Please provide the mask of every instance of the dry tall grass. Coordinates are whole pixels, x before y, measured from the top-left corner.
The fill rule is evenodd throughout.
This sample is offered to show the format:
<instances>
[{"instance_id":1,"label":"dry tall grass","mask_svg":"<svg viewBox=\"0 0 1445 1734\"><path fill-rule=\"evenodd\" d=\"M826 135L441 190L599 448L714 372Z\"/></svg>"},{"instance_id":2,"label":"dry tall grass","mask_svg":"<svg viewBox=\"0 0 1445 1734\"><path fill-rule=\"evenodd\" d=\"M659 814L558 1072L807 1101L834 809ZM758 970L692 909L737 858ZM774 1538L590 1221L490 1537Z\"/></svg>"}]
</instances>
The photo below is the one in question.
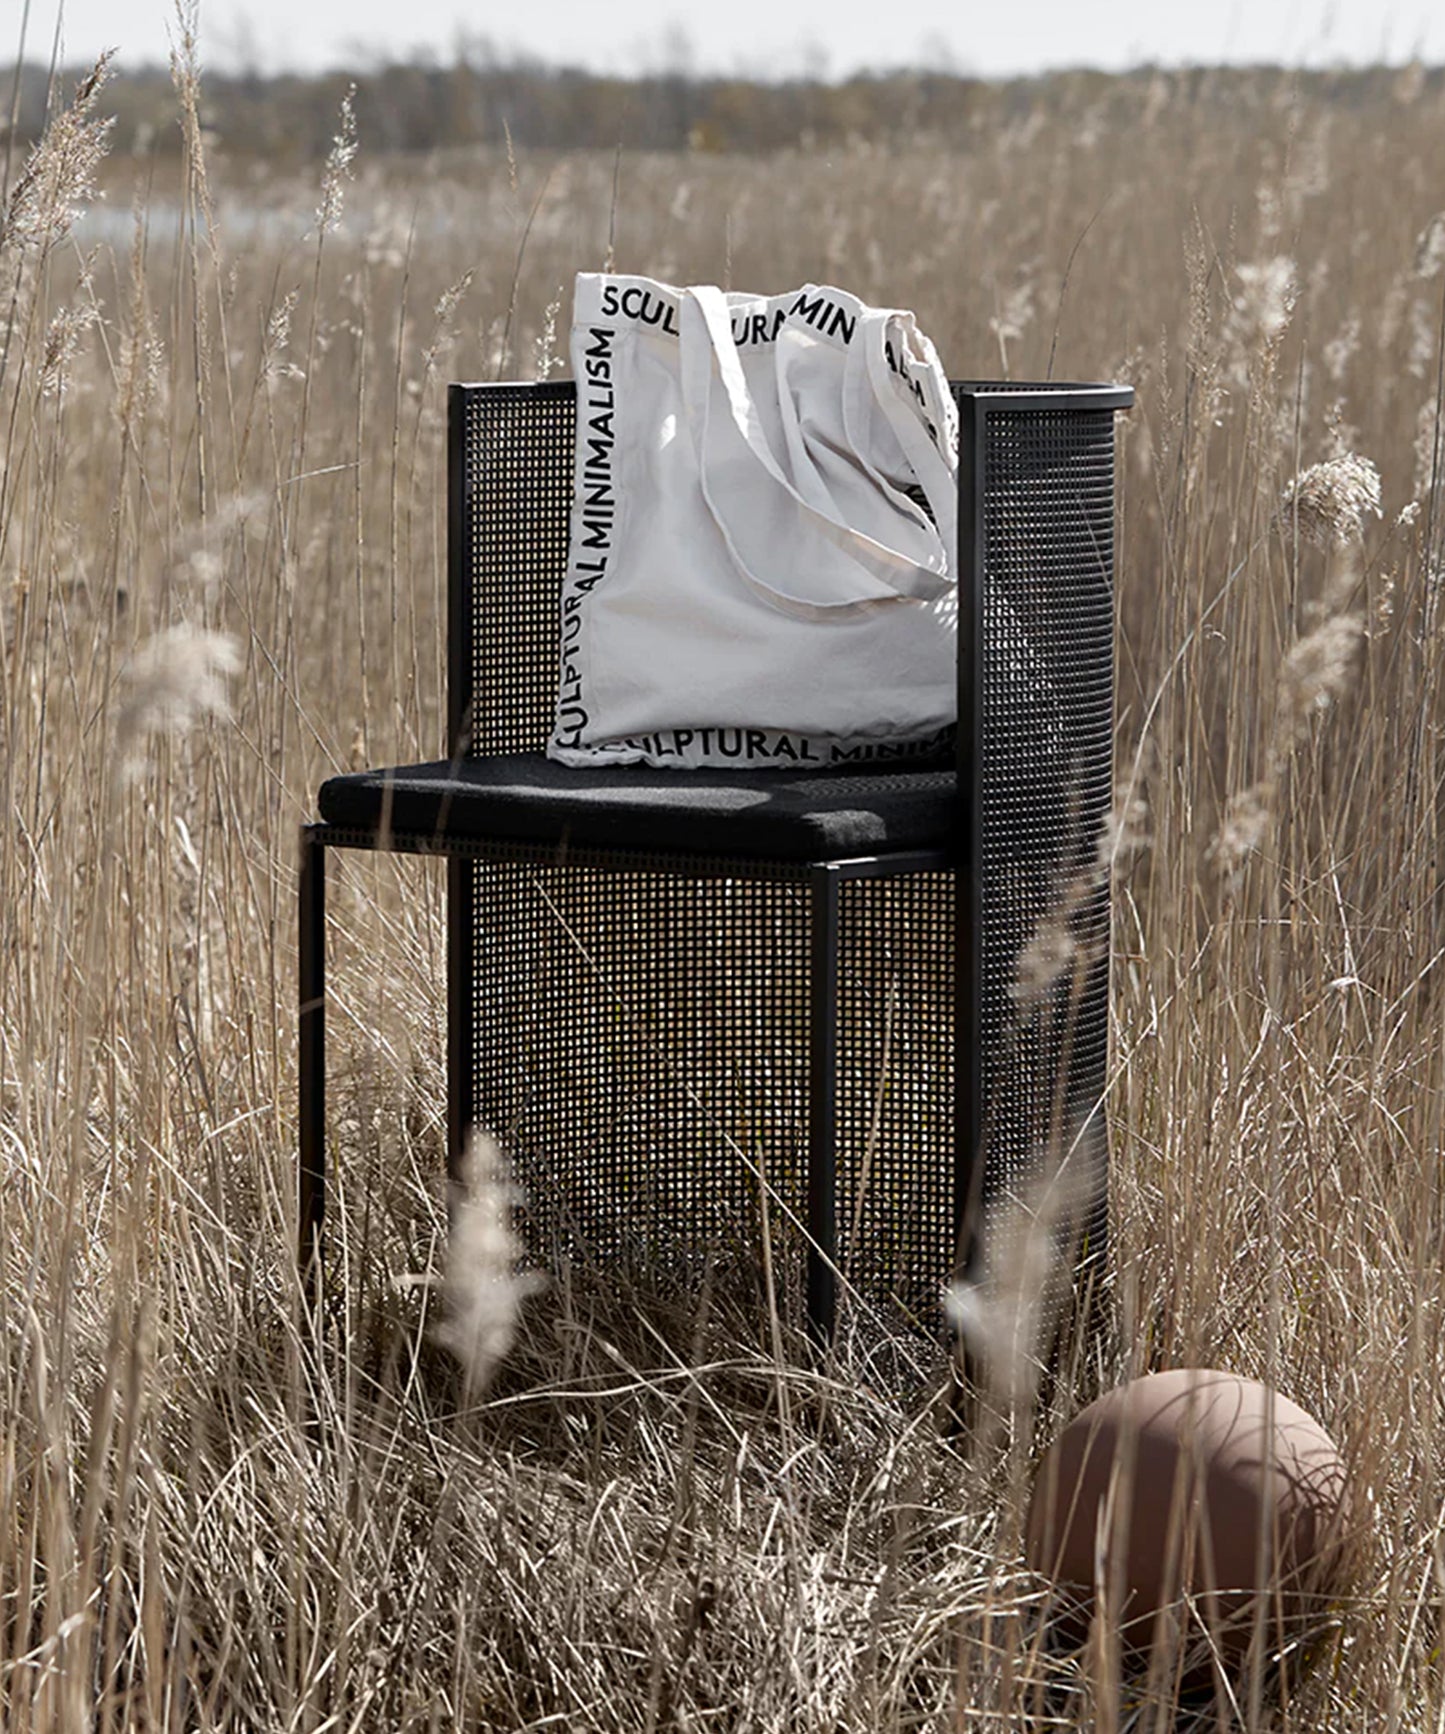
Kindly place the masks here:
<instances>
[{"instance_id":1,"label":"dry tall grass","mask_svg":"<svg viewBox=\"0 0 1445 1734\"><path fill-rule=\"evenodd\" d=\"M1445 1728L1440 989L1445 930L1440 666L1442 290L1441 103L1405 73L1388 104L1302 107L1284 75L1266 103L1161 77L1139 105L1080 127L1037 109L963 151L644 160L605 159L376 161L339 131L320 187L210 158L185 47L175 73L186 150L179 184L103 131L104 87L84 89L30 164L10 164L0 243L0 783L0 1250L5 1298L0 1476L0 1686L7 1729L850 1729L1170 1726L1171 1706L1045 1655L1019 1543L1031 1452L1073 1398L1060 1389L1040 1429L1003 1414L981 1444L949 1435L926 1371L903 1399L846 1362L820 1373L775 1359L720 1299L689 1317L570 1281L528 1302L508 1367L480 1406L429 1343L442 1238L439 882L414 864L349 863L336 874L333 1116L343 1179L333 1218L351 1325L320 1397L326 1440L309 1450L294 1318L293 832L335 766L432 756L441 741L442 387L446 378L548 371L572 272L601 265L766 287L819 278L916 309L955 373L1130 378L1141 404L1123 433L1115 1267L1123 1330L1092 1378L1195 1359L1274 1379L1343 1441L1360 1489L1357 1564L1339 1638L1297 1689L1209 1707L1205 1725L1376 1730Z\"/></svg>"}]
</instances>

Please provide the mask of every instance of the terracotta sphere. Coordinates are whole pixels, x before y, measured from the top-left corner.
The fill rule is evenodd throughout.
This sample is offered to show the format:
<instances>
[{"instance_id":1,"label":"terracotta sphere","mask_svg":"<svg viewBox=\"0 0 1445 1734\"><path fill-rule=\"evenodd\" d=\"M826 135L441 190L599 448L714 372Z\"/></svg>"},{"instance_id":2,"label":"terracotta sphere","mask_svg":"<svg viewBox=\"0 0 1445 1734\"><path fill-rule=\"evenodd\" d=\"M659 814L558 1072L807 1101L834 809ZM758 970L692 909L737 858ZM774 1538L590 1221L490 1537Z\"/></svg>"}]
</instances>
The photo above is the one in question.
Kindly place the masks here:
<instances>
[{"instance_id":1,"label":"terracotta sphere","mask_svg":"<svg viewBox=\"0 0 1445 1734\"><path fill-rule=\"evenodd\" d=\"M1244 1657L1256 1628L1257 1588L1270 1588L1263 1625L1266 1656L1312 1627L1342 1573L1347 1480L1339 1452L1322 1427L1299 1406L1257 1382L1218 1371L1183 1369L1140 1378L1103 1396L1076 1416L1045 1455L1032 1492L1025 1540L1028 1565L1062 1590L1063 1621L1074 1639L1084 1636L1096 1594L1096 1539L1109 1615L1120 1623L1127 1651L1151 1647L1160 1608L1172 1608L1174 1627L1187 1639L1204 1635L1186 1616L1186 1592L1229 1664Z\"/></svg>"}]
</instances>

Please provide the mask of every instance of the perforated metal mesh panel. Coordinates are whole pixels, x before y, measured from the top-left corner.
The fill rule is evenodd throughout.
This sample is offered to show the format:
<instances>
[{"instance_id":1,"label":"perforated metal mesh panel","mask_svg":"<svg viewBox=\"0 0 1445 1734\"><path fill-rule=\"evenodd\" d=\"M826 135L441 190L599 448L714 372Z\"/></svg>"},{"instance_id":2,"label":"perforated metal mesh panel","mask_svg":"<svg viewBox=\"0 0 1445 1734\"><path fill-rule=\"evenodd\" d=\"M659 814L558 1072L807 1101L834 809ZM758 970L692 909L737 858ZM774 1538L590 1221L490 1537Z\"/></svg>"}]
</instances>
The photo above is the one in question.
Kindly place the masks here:
<instances>
[{"instance_id":1,"label":"perforated metal mesh panel","mask_svg":"<svg viewBox=\"0 0 1445 1734\"><path fill-rule=\"evenodd\" d=\"M453 746L478 756L542 750L550 731L557 690L560 586L567 555L576 416L574 388L569 384L454 388L451 490L455 505L450 640L454 654L450 695Z\"/></svg>"},{"instance_id":2,"label":"perforated metal mesh panel","mask_svg":"<svg viewBox=\"0 0 1445 1734\"><path fill-rule=\"evenodd\" d=\"M1114 429L1112 409L1057 409L990 407L982 423L984 573L980 832L984 912L981 994L984 1199L993 1209L1063 1164L1070 1180L1055 1197L1061 1233L1076 1232L1088 1257L1102 1253L1107 1205L1102 1097L1106 1079L1109 901L1100 843L1112 786Z\"/></svg>"},{"instance_id":3,"label":"perforated metal mesh panel","mask_svg":"<svg viewBox=\"0 0 1445 1734\"><path fill-rule=\"evenodd\" d=\"M923 872L898 879L848 881L842 888L839 989L838 1136L838 1264L851 1285L871 1303L891 1296L907 1317L933 1327L955 1256L953 1064L955 954L952 876Z\"/></svg>"},{"instance_id":4,"label":"perforated metal mesh panel","mask_svg":"<svg viewBox=\"0 0 1445 1734\"><path fill-rule=\"evenodd\" d=\"M797 1296L807 1137L808 894L805 884L677 877L669 873L481 864L477 869L476 1065L479 1112L510 1148L527 1198L526 1220L539 1253L621 1262L632 1273L694 1284L712 1263L761 1284L762 1186L767 1184L781 1286Z\"/></svg>"}]
</instances>

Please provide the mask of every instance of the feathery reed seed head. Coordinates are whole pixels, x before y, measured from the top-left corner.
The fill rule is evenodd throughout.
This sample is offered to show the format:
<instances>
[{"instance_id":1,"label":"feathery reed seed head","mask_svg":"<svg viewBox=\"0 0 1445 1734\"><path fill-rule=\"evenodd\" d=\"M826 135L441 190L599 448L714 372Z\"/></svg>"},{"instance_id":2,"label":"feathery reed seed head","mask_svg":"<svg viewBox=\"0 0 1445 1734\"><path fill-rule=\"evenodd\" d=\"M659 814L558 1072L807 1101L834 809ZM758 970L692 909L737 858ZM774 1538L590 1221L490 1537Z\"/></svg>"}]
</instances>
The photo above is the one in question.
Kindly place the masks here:
<instances>
[{"instance_id":1,"label":"feathery reed seed head","mask_svg":"<svg viewBox=\"0 0 1445 1734\"><path fill-rule=\"evenodd\" d=\"M1355 453L1347 453L1310 466L1296 475L1282 494L1279 512L1280 525L1287 536L1297 527L1302 539L1322 548L1345 547L1362 536L1367 518L1382 516L1380 475L1372 461Z\"/></svg>"},{"instance_id":2,"label":"feathery reed seed head","mask_svg":"<svg viewBox=\"0 0 1445 1734\"><path fill-rule=\"evenodd\" d=\"M1101 1151L1097 1131L1085 1125L1067 1150L1042 1163L1036 1178L1019 1193L1002 1202L985 1223L981 1238L981 1257L975 1272L957 1277L943 1295L948 1321L975 1359L993 1399L1006 1409L1017 1410L1030 1400L1036 1388L1043 1328L1054 1296L1072 1265L1096 1185Z\"/></svg>"},{"instance_id":3,"label":"feathery reed seed head","mask_svg":"<svg viewBox=\"0 0 1445 1734\"><path fill-rule=\"evenodd\" d=\"M1229 888L1238 889L1249 861L1259 850L1269 832L1273 819L1274 783L1268 781L1255 784L1228 797L1219 831L1209 846L1207 856Z\"/></svg>"},{"instance_id":4,"label":"feathery reed seed head","mask_svg":"<svg viewBox=\"0 0 1445 1734\"><path fill-rule=\"evenodd\" d=\"M1009 991L1010 999L1018 1011L1026 1011L1042 1004L1055 984L1062 978L1072 973L1078 958L1080 948L1065 911L1055 911L1037 925L1028 942L1019 954Z\"/></svg>"},{"instance_id":5,"label":"feathery reed seed head","mask_svg":"<svg viewBox=\"0 0 1445 1734\"><path fill-rule=\"evenodd\" d=\"M40 388L42 396L55 396L62 392L81 347L83 337L100 319L99 309L92 303L87 303L71 308L61 308L52 318L46 330L40 368Z\"/></svg>"},{"instance_id":6,"label":"feathery reed seed head","mask_svg":"<svg viewBox=\"0 0 1445 1734\"><path fill-rule=\"evenodd\" d=\"M1351 362L1361 346L1362 332L1362 322L1358 316L1350 315L1345 320L1336 336L1325 344L1322 353L1325 368L1331 380L1338 385L1343 379Z\"/></svg>"},{"instance_id":7,"label":"feathery reed seed head","mask_svg":"<svg viewBox=\"0 0 1445 1734\"><path fill-rule=\"evenodd\" d=\"M1102 875L1124 868L1149 849L1153 842L1152 822L1146 780L1153 767L1153 745L1149 736L1140 740L1127 771L1116 778L1113 802L1100 831L1096 853L1096 865Z\"/></svg>"},{"instance_id":8,"label":"feathery reed seed head","mask_svg":"<svg viewBox=\"0 0 1445 1734\"><path fill-rule=\"evenodd\" d=\"M1007 341L1015 340L1023 336L1033 321L1035 310L1035 293L1032 278L1024 278L1006 293L997 313L989 318L989 327L997 338Z\"/></svg>"},{"instance_id":9,"label":"feathery reed seed head","mask_svg":"<svg viewBox=\"0 0 1445 1734\"><path fill-rule=\"evenodd\" d=\"M114 117L97 117L93 111L108 77L113 51L105 52L79 84L71 104L54 117L26 159L0 215L0 248L10 244L44 251L62 240L87 204L96 196L96 173L106 153Z\"/></svg>"},{"instance_id":10,"label":"feathery reed seed head","mask_svg":"<svg viewBox=\"0 0 1445 1734\"><path fill-rule=\"evenodd\" d=\"M1335 614L1295 642L1285 660L1279 682L1279 704L1282 717L1303 724L1310 715L1329 710L1347 688L1365 635L1365 619L1359 614Z\"/></svg>"},{"instance_id":11,"label":"feathery reed seed head","mask_svg":"<svg viewBox=\"0 0 1445 1734\"><path fill-rule=\"evenodd\" d=\"M1259 345L1269 346L1280 338L1288 325L1298 296L1298 286L1295 261L1286 255L1276 255L1258 261L1241 263L1235 267L1236 289L1229 312L1228 333L1242 352Z\"/></svg>"},{"instance_id":12,"label":"feathery reed seed head","mask_svg":"<svg viewBox=\"0 0 1445 1734\"><path fill-rule=\"evenodd\" d=\"M1445 265L1445 211L1433 215L1417 239L1414 262L1414 270L1417 277L1427 280L1436 277Z\"/></svg>"},{"instance_id":13,"label":"feathery reed seed head","mask_svg":"<svg viewBox=\"0 0 1445 1734\"><path fill-rule=\"evenodd\" d=\"M208 716L224 721L231 715L225 680L241 666L236 643L226 635L183 623L156 634L137 649L122 675L123 695L117 717L116 741L119 759L129 774L138 771L141 742L157 733L184 734Z\"/></svg>"},{"instance_id":14,"label":"feathery reed seed head","mask_svg":"<svg viewBox=\"0 0 1445 1734\"><path fill-rule=\"evenodd\" d=\"M445 1316L436 1332L437 1340L461 1362L469 1395L480 1395L511 1347L522 1302L543 1284L539 1274L518 1270L522 1249L513 1230L512 1219L517 1196L505 1158L494 1140L478 1133L471 1137L463 1167L461 1200L453 1217L443 1289Z\"/></svg>"},{"instance_id":15,"label":"feathery reed seed head","mask_svg":"<svg viewBox=\"0 0 1445 1734\"><path fill-rule=\"evenodd\" d=\"M344 199L344 182L351 178L353 164L357 151L355 107L356 86L352 83L342 100L338 118L338 125L329 150L322 176L321 201L316 214L318 228L322 235L335 229L340 222Z\"/></svg>"}]
</instances>

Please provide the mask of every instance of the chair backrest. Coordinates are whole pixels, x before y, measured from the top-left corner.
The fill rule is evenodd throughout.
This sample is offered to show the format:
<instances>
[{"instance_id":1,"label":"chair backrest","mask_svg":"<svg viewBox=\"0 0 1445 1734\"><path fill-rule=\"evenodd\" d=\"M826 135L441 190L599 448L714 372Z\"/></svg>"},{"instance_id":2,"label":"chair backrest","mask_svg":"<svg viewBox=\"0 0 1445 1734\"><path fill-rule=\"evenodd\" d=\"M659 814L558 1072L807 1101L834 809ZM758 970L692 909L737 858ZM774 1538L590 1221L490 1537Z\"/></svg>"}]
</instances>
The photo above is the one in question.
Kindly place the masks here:
<instances>
[{"instance_id":1,"label":"chair backrest","mask_svg":"<svg viewBox=\"0 0 1445 1734\"><path fill-rule=\"evenodd\" d=\"M488 755L542 750L551 731L558 681L561 584L567 557L576 422L575 387L568 382L530 384L451 385L449 401L448 692L449 756Z\"/></svg>"},{"instance_id":2,"label":"chair backrest","mask_svg":"<svg viewBox=\"0 0 1445 1734\"><path fill-rule=\"evenodd\" d=\"M987 1215L1065 1158L1079 1176L1070 1217L1094 1254L1103 1248L1106 1206L1104 1133L1100 1105L1106 1080L1110 903L1102 843L1112 792L1114 418L1134 397L1126 386L955 384L960 414L958 968L956 1213L962 1223L971 1199ZM574 386L562 383L452 386L449 461L449 751L455 756L541 751L550 731L558 672L560 587L567 554L576 422Z\"/></svg>"}]
</instances>

